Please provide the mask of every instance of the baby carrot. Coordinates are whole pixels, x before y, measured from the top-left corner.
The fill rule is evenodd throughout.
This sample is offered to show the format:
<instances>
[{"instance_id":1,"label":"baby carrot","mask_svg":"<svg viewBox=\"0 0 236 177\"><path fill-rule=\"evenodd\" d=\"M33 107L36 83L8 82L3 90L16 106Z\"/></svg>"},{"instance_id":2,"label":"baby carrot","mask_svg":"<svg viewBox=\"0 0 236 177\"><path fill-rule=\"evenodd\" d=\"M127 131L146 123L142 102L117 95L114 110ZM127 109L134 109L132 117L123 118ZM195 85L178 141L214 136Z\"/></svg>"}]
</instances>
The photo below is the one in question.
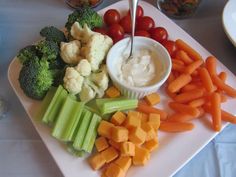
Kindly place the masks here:
<instances>
[{"instance_id":1,"label":"baby carrot","mask_svg":"<svg viewBox=\"0 0 236 177\"><path fill-rule=\"evenodd\" d=\"M205 65L206 63L206 67L210 75L215 75L216 73L216 63L217 61L215 57L213 56L209 56L206 60Z\"/></svg>"},{"instance_id":2,"label":"baby carrot","mask_svg":"<svg viewBox=\"0 0 236 177\"><path fill-rule=\"evenodd\" d=\"M230 86L226 84L216 75L212 75L211 77L213 82L218 88L222 90L228 95L232 97L236 97L236 90Z\"/></svg>"},{"instance_id":3,"label":"baby carrot","mask_svg":"<svg viewBox=\"0 0 236 177\"><path fill-rule=\"evenodd\" d=\"M174 93L178 91L187 84L191 81L191 76L188 74L182 74L174 80L169 84L168 89L170 92Z\"/></svg>"},{"instance_id":4,"label":"baby carrot","mask_svg":"<svg viewBox=\"0 0 236 177\"><path fill-rule=\"evenodd\" d=\"M221 111L220 107L221 109L220 104L221 103L220 94L215 92L213 93L212 94L211 99L210 103L211 101L211 112L210 112L212 116L213 125L213 129L216 131L220 131L221 129Z\"/></svg>"},{"instance_id":5,"label":"baby carrot","mask_svg":"<svg viewBox=\"0 0 236 177\"><path fill-rule=\"evenodd\" d=\"M153 107L141 102L138 103L137 111L142 112L147 114L154 113L160 114L160 118L161 120L165 120L167 117L168 116L166 112L160 109L156 108Z\"/></svg>"},{"instance_id":6,"label":"baby carrot","mask_svg":"<svg viewBox=\"0 0 236 177\"><path fill-rule=\"evenodd\" d=\"M198 89L190 90L190 91L178 94L174 99L176 102L182 103L186 103L190 101L194 100L203 96L204 94L204 90L199 88Z\"/></svg>"},{"instance_id":7,"label":"baby carrot","mask_svg":"<svg viewBox=\"0 0 236 177\"><path fill-rule=\"evenodd\" d=\"M184 66L186 64L181 60L177 59L173 59L170 61L173 61L171 62L179 65Z\"/></svg>"},{"instance_id":8,"label":"baby carrot","mask_svg":"<svg viewBox=\"0 0 236 177\"><path fill-rule=\"evenodd\" d=\"M161 123L159 128L161 131L172 132L172 133L176 132L180 132L189 131L193 129L194 127L195 126L191 123L181 122L174 122L166 121Z\"/></svg>"},{"instance_id":9,"label":"baby carrot","mask_svg":"<svg viewBox=\"0 0 236 177\"><path fill-rule=\"evenodd\" d=\"M172 73L174 72L170 72L170 74L167 80L167 82L168 84L174 80L175 78L174 74Z\"/></svg>"},{"instance_id":10,"label":"baby carrot","mask_svg":"<svg viewBox=\"0 0 236 177\"><path fill-rule=\"evenodd\" d=\"M223 121L229 122L235 124L236 124L236 116L233 115L223 110L221 110L221 117Z\"/></svg>"},{"instance_id":11,"label":"baby carrot","mask_svg":"<svg viewBox=\"0 0 236 177\"><path fill-rule=\"evenodd\" d=\"M184 72L187 74L191 74L198 68L203 64L203 60L197 60L187 66L186 68L185 66Z\"/></svg>"},{"instance_id":12,"label":"baby carrot","mask_svg":"<svg viewBox=\"0 0 236 177\"><path fill-rule=\"evenodd\" d=\"M218 76L223 82L225 82L227 78L227 76L226 72L220 72Z\"/></svg>"},{"instance_id":13,"label":"baby carrot","mask_svg":"<svg viewBox=\"0 0 236 177\"><path fill-rule=\"evenodd\" d=\"M196 108L192 107L188 105L175 102L170 102L169 104L170 108L180 113L183 113L191 115L191 116L196 117L199 115L199 110Z\"/></svg>"},{"instance_id":14,"label":"baby carrot","mask_svg":"<svg viewBox=\"0 0 236 177\"><path fill-rule=\"evenodd\" d=\"M206 100L205 98L197 98L199 99L193 100L187 104L190 106L193 107L199 107L205 104Z\"/></svg>"},{"instance_id":15,"label":"baby carrot","mask_svg":"<svg viewBox=\"0 0 236 177\"><path fill-rule=\"evenodd\" d=\"M175 113L171 115L170 115L167 120L169 121L178 122L186 122L191 120L195 118L197 118L193 116L188 114L180 113Z\"/></svg>"},{"instance_id":16,"label":"baby carrot","mask_svg":"<svg viewBox=\"0 0 236 177\"><path fill-rule=\"evenodd\" d=\"M185 64L189 64L193 62L193 61L187 54L187 53L182 50L178 50L180 51L177 51L176 56L177 59L182 60Z\"/></svg>"},{"instance_id":17,"label":"baby carrot","mask_svg":"<svg viewBox=\"0 0 236 177\"><path fill-rule=\"evenodd\" d=\"M169 91L168 88L169 87L165 87L166 94L171 98L174 99L176 95L176 94Z\"/></svg>"},{"instance_id":18,"label":"baby carrot","mask_svg":"<svg viewBox=\"0 0 236 177\"><path fill-rule=\"evenodd\" d=\"M184 72L183 71L185 70L184 67L185 69L184 65L181 65L176 63L172 63L172 71Z\"/></svg>"},{"instance_id":19,"label":"baby carrot","mask_svg":"<svg viewBox=\"0 0 236 177\"><path fill-rule=\"evenodd\" d=\"M184 51L194 60L202 60L202 59L201 55L186 43L182 40L181 39L177 39L175 42L178 49L180 49Z\"/></svg>"},{"instance_id":20,"label":"baby carrot","mask_svg":"<svg viewBox=\"0 0 236 177\"><path fill-rule=\"evenodd\" d=\"M203 85L206 89L208 92L213 92L214 88L214 86L210 76L206 68L200 68L199 71L199 75L202 81Z\"/></svg>"},{"instance_id":21,"label":"baby carrot","mask_svg":"<svg viewBox=\"0 0 236 177\"><path fill-rule=\"evenodd\" d=\"M199 86L193 83L190 83L186 85L181 89L181 92L186 92L192 90L200 88L199 87Z\"/></svg>"}]
</instances>

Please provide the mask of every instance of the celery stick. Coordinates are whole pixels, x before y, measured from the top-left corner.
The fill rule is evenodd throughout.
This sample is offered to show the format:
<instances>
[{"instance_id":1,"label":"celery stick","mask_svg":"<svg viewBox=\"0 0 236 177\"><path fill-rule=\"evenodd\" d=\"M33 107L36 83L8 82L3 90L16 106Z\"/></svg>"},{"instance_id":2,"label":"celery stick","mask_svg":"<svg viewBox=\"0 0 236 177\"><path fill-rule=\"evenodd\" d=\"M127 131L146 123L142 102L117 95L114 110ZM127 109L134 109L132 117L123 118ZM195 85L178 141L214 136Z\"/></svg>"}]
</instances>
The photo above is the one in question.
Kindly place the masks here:
<instances>
[{"instance_id":1,"label":"celery stick","mask_svg":"<svg viewBox=\"0 0 236 177\"><path fill-rule=\"evenodd\" d=\"M77 150L73 148L73 144L69 143L68 145L67 143L67 151L73 155L74 156L82 157L85 156L86 152L82 150Z\"/></svg>"},{"instance_id":2,"label":"celery stick","mask_svg":"<svg viewBox=\"0 0 236 177\"><path fill-rule=\"evenodd\" d=\"M97 130L93 132L91 137L89 145L87 151L89 153L91 153L93 149L97 135ZM99 121L98 124L99 126Z\"/></svg>"},{"instance_id":3,"label":"celery stick","mask_svg":"<svg viewBox=\"0 0 236 177\"><path fill-rule=\"evenodd\" d=\"M73 147L77 150L81 150L81 149L83 142L84 139L90 123L91 119L92 113L86 110L84 110L84 113L82 115L82 122L81 122L77 132L76 135L73 145Z\"/></svg>"},{"instance_id":4,"label":"celery stick","mask_svg":"<svg viewBox=\"0 0 236 177\"><path fill-rule=\"evenodd\" d=\"M57 88L55 87L51 87L47 93L43 100L40 108L36 116L37 121L38 120L42 120L42 118L47 109L53 98L56 92Z\"/></svg>"},{"instance_id":5,"label":"celery stick","mask_svg":"<svg viewBox=\"0 0 236 177\"><path fill-rule=\"evenodd\" d=\"M124 98L121 97L119 98L106 98L96 99L96 102L97 108L101 109L104 103L114 101L126 99L127 98L122 97Z\"/></svg>"},{"instance_id":6,"label":"celery stick","mask_svg":"<svg viewBox=\"0 0 236 177\"><path fill-rule=\"evenodd\" d=\"M84 139L82 147L82 150L87 151L88 151L88 148L93 135L94 130L96 132L97 132L97 128L98 124L101 120L101 117L96 114L93 114L92 119L89 126Z\"/></svg>"},{"instance_id":7,"label":"celery stick","mask_svg":"<svg viewBox=\"0 0 236 177\"><path fill-rule=\"evenodd\" d=\"M51 125L55 122L60 110L60 109L62 106L67 96L68 95L66 90L64 90L62 86L59 86L51 102L48 107L48 108L43 117L43 122L48 124Z\"/></svg>"},{"instance_id":8,"label":"celery stick","mask_svg":"<svg viewBox=\"0 0 236 177\"><path fill-rule=\"evenodd\" d=\"M125 99L121 100L118 100L106 102L103 105L102 103L102 107L100 107L102 115L118 111L127 110L136 108L138 104L138 100L136 99Z\"/></svg>"},{"instance_id":9,"label":"celery stick","mask_svg":"<svg viewBox=\"0 0 236 177\"><path fill-rule=\"evenodd\" d=\"M62 141L71 141L73 136L73 134L80 119L82 111L84 107L84 103L78 102L76 101L68 95L65 102L62 107L62 109L61 109L56 123L54 127L52 132L52 136Z\"/></svg>"}]
</instances>

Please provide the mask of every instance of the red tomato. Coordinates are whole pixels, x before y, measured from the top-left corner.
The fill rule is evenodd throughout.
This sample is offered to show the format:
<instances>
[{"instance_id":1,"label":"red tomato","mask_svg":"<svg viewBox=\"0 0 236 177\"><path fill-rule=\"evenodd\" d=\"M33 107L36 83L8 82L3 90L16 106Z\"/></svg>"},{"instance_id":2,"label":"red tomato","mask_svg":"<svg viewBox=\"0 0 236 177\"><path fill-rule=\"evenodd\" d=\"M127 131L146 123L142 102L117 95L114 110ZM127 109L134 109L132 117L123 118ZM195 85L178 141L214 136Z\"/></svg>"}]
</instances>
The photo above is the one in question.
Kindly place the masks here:
<instances>
[{"instance_id":1,"label":"red tomato","mask_svg":"<svg viewBox=\"0 0 236 177\"><path fill-rule=\"evenodd\" d=\"M174 57L177 50L177 47L174 41L168 40L165 41L161 44L166 48L169 53L171 57Z\"/></svg>"},{"instance_id":2,"label":"red tomato","mask_svg":"<svg viewBox=\"0 0 236 177\"><path fill-rule=\"evenodd\" d=\"M128 16L124 16L120 21L120 25L123 27L124 31L124 32L129 33L131 33L132 27L131 23L131 19L130 16L126 15Z\"/></svg>"},{"instance_id":3,"label":"red tomato","mask_svg":"<svg viewBox=\"0 0 236 177\"><path fill-rule=\"evenodd\" d=\"M103 28L100 28L96 27L92 30L99 33L100 33L104 35L107 35L107 30Z\"/></svg>"},{"instance_id":4,"label":"red tomato","mask_svg":"<svg viewBox=\"0 0 236 177\"><path fill-rule=\"evenodd\" d=\"M147 31L151 29L152 28L154 28L155 24L154 20L150 17L146 16L141 17L137 18L137 24L136 29L139 30L143 30Z\"/></svg>"},{"instance_id":5,"label":"red tomato","mask_svg":"<svg viewBox=\"0 0 236 177\"><path fill-rule=\"evenodd\" d=\"M150 35L147 31L141 30L135 32L135 36L141 36L146 37L150 37Z\"/></svg>"},{"instance_id":6,"label":"red tomato","mask_svg":"<svg viewBox=\"0 0 236 177\"><path fill-rule=\"evenodd\" d=\"M113 24L113 25L109 27L108 31L108 35L114 40L117 41L124 38L124 30L121 25L117 24Z\"/></svg>"},{"instance_id":7,"label":"red tomato","mask_svg":"<svg viewBox=\"0 0 236 177\"><path fill-rule=\"evenodd\" d=\"M157 28L153 28L149 30L152 40L153 39L161 43L167 40L168 37L168 33L166 29L162 27L155 27Z\"/></svg>"},{"instance_id":8,"label":"red tomato","mask_svg":"<svg viewBox=\"0 0 236 177\"><path fill-rule=\"evenodd\" d=\"M144 12L143 8L139 5L137 6L136 15L137 19L138 17L142 17L144 13ZM128 16L130 16L130 9L128 12Z\"/></svg>"},{"instance_id":9,"label":"red tomato","mask_svg":"<svg viewBox=\"0 0 236 177\"><path fill-rule=\"evenodd\" d=\"M120 19L120 15L118 11L115 9L110 9L106 11L103 18L104 18L104 22L107 23L105 24L109 26L113 24L119 23Z\"/></svg>"}]
</instances>

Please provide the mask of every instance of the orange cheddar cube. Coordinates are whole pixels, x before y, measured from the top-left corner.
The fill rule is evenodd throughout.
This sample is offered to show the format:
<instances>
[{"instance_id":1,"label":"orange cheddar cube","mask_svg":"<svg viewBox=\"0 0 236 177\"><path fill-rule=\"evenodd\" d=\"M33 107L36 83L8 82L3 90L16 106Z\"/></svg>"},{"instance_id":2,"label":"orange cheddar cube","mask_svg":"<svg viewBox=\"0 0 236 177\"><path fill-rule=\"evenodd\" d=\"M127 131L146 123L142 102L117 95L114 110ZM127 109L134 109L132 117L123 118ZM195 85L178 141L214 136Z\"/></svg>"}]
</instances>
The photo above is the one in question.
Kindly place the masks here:
<instances>
[{"instance_id":1,"label":"orange cheddar cube","mask_svg":"<svg viewBox=\"0 0 236 177\"><path fill-rule=\"evenodd\" d=\"M158 139L156 138L154 139L153 139L149 141L145 142L144 147L147 149L151 152L156 149L158 148Z\"/></svg>"},{"instance_id":2,"label":"orange cheddar cube","mask_svg":"<svg viewBox=\"0 0 236 177\"><path fill-rule=\"evenodd\" d=\"M140 120L141 118L141 123L149 121L148 120L148 115L144 113L141 113Z\"/></svg>"},{"instance_id":3,"label":"orange cheddar cube","mask_svg":"<svg viewBox=\"0 0 236 177\"><path fill-rule=\"evenodd\" d=\"M117 112L113 115L111 119L111 123L113 123L115 125L120 125L125 121L126 117L127 116L123 113L119 111Z\"/></svg>"},{"instance_id":4,"label":"orange cheddar cube","mask_svg":"<svg viewBox=\"0 0 236 177\"><path fill-rule=\"evenodd\" d=\"M100 137L96 139L95 144L97 151L100 152L109 147L109 145L105 137Z\"/></svg>"},{"instance_id":5,"label":"orange cheddar cube","mask_svg":"<svg viewBox=\"0 0 236 177\"><path fill-rule=\"evenodd\" d=\"M155 130L158 130L160 125L160 114L150 113L149 116L148 121L150 125L152 125Z\"/></svg>"},{"instance_id":6,"label":"orange cheddar cube","mask_svg":"<svg viewBox=\"0 0 236 177\"><path fill-rule=\"evenodd\" d=\"M116 142L112 140L109 140L108 143L113 147L118 150L120 149L121 143Z\"/></svg>"},{"instance_id":7,"label":"orange cheddar cube","mask_svg":"<svg viewBox=\"0 0 236 177\"><path fill-rule=\"evenodd\" d=\"M134 128L130 131L129 136L129 140L135 144L138 145L140 145L144 143L146 139L146 133L141 127L138 127Z\"/></svg>"},{"instance_id":8,"label":"orange cheddar cube","mask_svg":"<svg viewBox=\"0 0 236 177\"><path fill-rule=\"evenodd\" d=\"M127 157L121 156L114 162L114 163L118 165L121 169L124 169L122 170L126 173L130 167L132 163L132 161L131 157L125 156Z\"/></svg>"},{"instance_id":9,"label":"orange cheddar cube","mask_svg":"<svg viewBox=\"0 0 236 177\"><path fill-rule=\"evenodd\" d=\"M125 177L125 173L117 164L113 163L111 163L107 168L105 172L105 175L108 177Z\"/></svg>"},{"instance_id":10,"label":"orange cheddar cube","mask_svg":"<svg viewBox=\"0 0 236 177\"><path fill-rule=\"evenodd\" d=\"M115 87L113 86L109 88L105 91L105 92L108 97L113 98L119 97L121 95L120 91Z\"/></svg>"},{"instance_id":11,"label":"orange cheddar cube","mask_svg":"<svg viewBox=\"0 0 236 177\"><path fill-rule=\"evenodd\" d=\"M117 158L119 154L118 153L116 149L112 147L110 147L105 150L101 152L101 153L104 158L107 164L108 163L112 161Z\"/></svg>"},{"instance_id":12,"label":"orange cheddar cube","mask_svg":"<svg viewBox=\"0 0 236 177\"><path fill-rule=\"evenodd\" d=\"M98 131L97 129L99 135L102 136L107 137L105 138L110 138L111 136L111 131L112 127L113 127L115 126L111 123L107 121L102 120L99 125L98 127Z\"/></svg>"},{"instance_id":13,"label":"orange cheddar cube","mask_svg":"<svg viewBox=\"0 0 236 177\"><path fill-rule=\"evenodd\" d=\"M148 161L150 158L150 152L145 148L137 146L135 146L135 156L133 156L133 164L136 165L145 165Z\"/></svg>"},{"instance_id":14,"label":"orange cheddar cube","mask_svg":"<svg viewBox=\"0 0 236 177\"><path fill-rule=\"evenodd\" d=\"M111 135L111 139L116 142L123 142L128 140L128 129L124 128L126 127L115 126L113 128L112 126Z\"/></svg>"},{"instance_id":15,"label":"orange cheddar cube","mask_svg":"<svg viewBox=\"0 0 236 177\"><path fill-rule=\"evenodd\" d=\"M138 127L141 125L141 114L139 112L131 111L130 112L129 111L126 119L125 122L125 127L127 127L129 129L133 128Z\"/></svg>"},{"instance_id":16,"label":"orange cheddar cube","mask_svg":"<svg viewBox=\"0 0 236 177\"><path fill-rule=\"evenodd\" d=\"M93 170L97 170L101 168L106 162L106 160L102 155L101 153L96 153L96 154L92 156L89 160L89 163Z\"/></svg>"},{"instance_id":17,"label":"orange cheddar cube","mask_svg":"<svg viewBox=\"0 0 236 177\"><path fill-rule=\"evenodd\" d=\"M134 143L130 142L124 142L121 144L120 151L122 156L134 156L135 154L135 147Z\"/></svg>"},{"instance_id":18,"label":"orange cheddar cube","mask_svg":"<svg viewBox=\"0 0 236 177\"><path fill-rule=\"evenodd\" d=\"M141 124L141 128L146 132L146 137L145 141L148 141L157 137L157 133L155 131L152 125L146 122L145 122Z\"/></svg>"},{"instance_id":19,"label":"orange cheddar cube","mask_svg":"<svg viewBox=\"0 0 236 177\"><path fill-rule=\"evenodd\" d=\"M160 95L156 93L151 93L153 94L150 94L144 97L145 101L150 105L152 106L157 104L160 103Z\"/></svg>"}]
</instances>

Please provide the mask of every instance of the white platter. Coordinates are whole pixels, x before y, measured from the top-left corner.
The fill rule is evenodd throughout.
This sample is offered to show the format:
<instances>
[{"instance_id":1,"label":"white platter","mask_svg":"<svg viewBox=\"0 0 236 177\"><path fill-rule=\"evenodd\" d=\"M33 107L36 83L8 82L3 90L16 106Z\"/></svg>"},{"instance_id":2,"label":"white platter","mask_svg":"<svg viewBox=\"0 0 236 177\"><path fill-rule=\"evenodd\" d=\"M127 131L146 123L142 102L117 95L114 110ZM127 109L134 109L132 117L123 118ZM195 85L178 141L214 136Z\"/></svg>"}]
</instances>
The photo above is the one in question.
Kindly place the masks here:
<instances>
[{"instance_id":1,"label":"white platter","mask_svg":"<svg viewBox=\"0 0 236 177\"><path fill-rule=\"evenodd\" d=\"M210 120L205 118L194 121L195 129L191 132L175 134L159 132L159 149L152 153L150 162L144 167L132 167L128 172L128 177L139 177L150 176L167 177L173 175L182 167L195 155L210 141L218 134L209 128ZM18 83L18 77L21 66L19 62L14 58L9 67L8 72L8 78L11 85L40 136L65 177L98 177L100 173L92 171L87 162L86 158L78 158L71 155L64 149L63 145L53 138L50 134L50 129L46 126L36 119L36 114L40 106L41 102L33 100L25 96ZM170 39L174 40L178 38L182 39L192 46L194 48L205 58L211 54L190 36L168 18L160 12L153 6L145 2L141 1L140 4L144 9L145 15L151 16L155 21L157 26L163 26L168 30ZM227 82L236 89L236 78L224 65L219 62L217 70L220 71L225 70L228 75ZM114 8L122 12L126 11L128 7L128 1L120 1L100 11L99 13L103 14L107 9ZM235 107L236 103L235 99L229 99L227 103L223 104L223 108L227 111L235 115L236 111ZM159 90L162 98L162 103L158 107L167 109L166 106L168 102L168 97L165 95L163 90ZM223 124L222 130L227 125L228 124Z\"/></svg>"},{"instance_id":2,"label":"white platter","mask_svg":"<svg viewBox=\"0 0 236 177\"><path fill-rule=\"evenodd\" d=\"M236 1L234 0L229 0L225 6L223 11L222 20L223 26L226 34L234 46L236 47Z\"/></svg>"}]
</instances>

